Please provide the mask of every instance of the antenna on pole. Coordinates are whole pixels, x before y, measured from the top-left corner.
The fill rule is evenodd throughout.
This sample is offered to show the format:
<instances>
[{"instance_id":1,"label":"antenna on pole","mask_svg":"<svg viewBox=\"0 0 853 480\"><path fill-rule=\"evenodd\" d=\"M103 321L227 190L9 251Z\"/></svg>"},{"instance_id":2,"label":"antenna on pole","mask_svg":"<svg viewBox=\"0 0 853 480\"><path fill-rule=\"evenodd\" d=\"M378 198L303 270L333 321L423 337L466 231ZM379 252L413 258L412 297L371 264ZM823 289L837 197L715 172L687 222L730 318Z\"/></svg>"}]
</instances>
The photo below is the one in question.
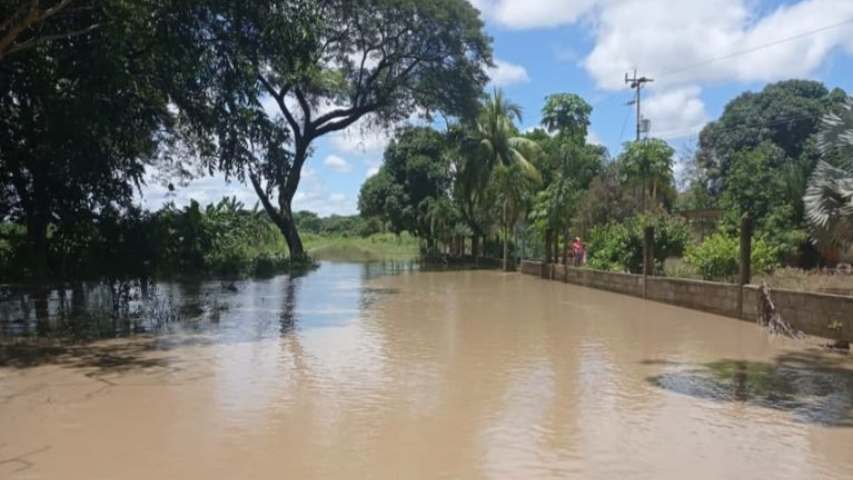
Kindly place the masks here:
<instances>
[{"instance_id":1,"label":"antenna on pole","mask_svg":"<svg viewBox=\"0 0 853 480\"><path fill-rule=\"evenodd\" d=\"M641 89L645 83L649 83L654 81L654 79L646 77L638 77L637 70L635 69L632 77L629 77L627 72L625 75L625 83L635 90L635 101L628 103L636 105L636 141L640 141L642 132L644 131L648 134L650 127L650 122L642 118L641 109Z\"/></svg>"}]
</instances>

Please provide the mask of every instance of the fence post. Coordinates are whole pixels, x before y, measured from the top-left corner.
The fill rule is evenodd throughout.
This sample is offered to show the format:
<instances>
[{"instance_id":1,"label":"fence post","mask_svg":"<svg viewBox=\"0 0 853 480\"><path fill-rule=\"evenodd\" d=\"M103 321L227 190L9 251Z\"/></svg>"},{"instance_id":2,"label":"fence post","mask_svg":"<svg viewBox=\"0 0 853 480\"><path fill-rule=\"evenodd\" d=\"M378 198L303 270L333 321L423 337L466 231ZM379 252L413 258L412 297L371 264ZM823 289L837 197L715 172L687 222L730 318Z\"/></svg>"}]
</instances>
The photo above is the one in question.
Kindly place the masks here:
<instances>
[{"instance_id":1,"label":"fence post","mask_svg":"<svg viewBox=\"0 0 853 480\"><path fill-rule=\"evenodd\" d=\"M740 247L739 276L738 283L739 287L738 300L738 313L740 318L744 318L744 312L743 307L745 286L751 282L751 253L752 247L751 243L753 226L751 216L746 212L741 219L740 238Z\"/></svg>"},{"instance_id":2,"label":"fence post","mask_svg":"<svg viewBox=\"0 0 853 480\"><path fill-rule=\"evenodd\" d=\"M647 298L647 277L654 274L654 226L648 226L644 228L643 251L643 298Z\"/></svg>"}]
</instances>

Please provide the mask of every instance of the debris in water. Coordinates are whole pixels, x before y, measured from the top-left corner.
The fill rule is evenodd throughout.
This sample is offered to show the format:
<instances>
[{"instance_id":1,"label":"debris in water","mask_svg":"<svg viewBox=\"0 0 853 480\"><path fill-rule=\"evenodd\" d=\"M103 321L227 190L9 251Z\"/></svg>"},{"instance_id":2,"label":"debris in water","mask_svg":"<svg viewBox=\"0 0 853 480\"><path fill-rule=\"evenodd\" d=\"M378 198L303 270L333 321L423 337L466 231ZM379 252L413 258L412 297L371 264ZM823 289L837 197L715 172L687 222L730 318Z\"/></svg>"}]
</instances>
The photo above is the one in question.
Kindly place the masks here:
<instances>
[{"instance_id":1,"label":"debris in water","mask_svg":"<svg viewBox=\"0 0 853 480\"><path fill-rule=\"evenodd\" d=\"M771 335L779 335L791 338L803 338L803 333L795 329L789 324L783 320L770 296L770 291L766 282L762 282L760 290L758 323L763 326L766 326Z\"/></svg>"}]
</instances>

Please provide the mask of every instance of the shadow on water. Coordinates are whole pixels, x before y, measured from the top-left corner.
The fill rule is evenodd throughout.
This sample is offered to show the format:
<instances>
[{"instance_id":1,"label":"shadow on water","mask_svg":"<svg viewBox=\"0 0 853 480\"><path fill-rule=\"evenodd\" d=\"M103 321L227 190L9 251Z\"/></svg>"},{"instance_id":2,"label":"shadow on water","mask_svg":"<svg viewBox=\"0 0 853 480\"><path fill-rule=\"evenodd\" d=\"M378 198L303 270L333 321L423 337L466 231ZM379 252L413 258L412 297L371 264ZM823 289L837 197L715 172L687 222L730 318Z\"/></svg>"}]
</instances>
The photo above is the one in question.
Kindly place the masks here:
<instances>
[{"instance_id":1,"label":"shadow on water","mask_svg":"<svg viewBox=\"0 0 853 480\"><path fill-rule=\"evenodd\" d=\"M650 384L669 391L706 400L747 404L791 413L794 421L837 427L853 427L853 372L848 356L829 356L817 352L807 351L782 354L771 362L762 362L726 359L707 363L697 364L652 360L643 361L648 365L661 365L669 371L647 378Z\"/></svg>"},{"instance_id":2,"label":"shadow on water","mask_svg":"<svg viewBox=\"0 0 853 480\"><path fill-rule=\"evenodd\" d=\"M396 275L416 269L411 262L342 263L325 262L320 268L304 275L277 277L224 283L219 281L164 283L149 286L146 292L131 289L121 310L115 310L110 289L101 284L79 286L69 289L8 291L0 301L0 367L27 368L48 364L95 369L95 374L119 372L132 369L165 368L175 362L162 353L176 348L247 342L292 335L298 330L333 326L352 321L382 297L399 292L395 289L370 287L366 282L379 276ZM124 341L98 341L126 337Z\"/></svg>"}]
</instances>

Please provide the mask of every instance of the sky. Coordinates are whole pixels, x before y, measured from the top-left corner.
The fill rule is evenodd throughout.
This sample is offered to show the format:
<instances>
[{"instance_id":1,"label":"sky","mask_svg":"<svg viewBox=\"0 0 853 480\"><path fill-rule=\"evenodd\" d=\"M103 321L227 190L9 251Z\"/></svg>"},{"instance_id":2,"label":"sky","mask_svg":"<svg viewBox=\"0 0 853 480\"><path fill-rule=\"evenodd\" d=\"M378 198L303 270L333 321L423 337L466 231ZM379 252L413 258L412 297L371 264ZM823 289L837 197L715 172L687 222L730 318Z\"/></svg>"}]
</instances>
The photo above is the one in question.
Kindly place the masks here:
<instances>
[{"instance_id":1,"label":"sky","mask_svg":"<svg viewBox=\"0 0 853 480\"><path fill-rule=\"evenodd\" d=\"M853 0L469 0L482 14L488 34L493 38L494 66L489 68L490 89L499 88L523 108L522 131L537 127L546 95L564 92L580 94L593 106L589 141L605 145L615 157L624 142L635 138L634 109L626 104L634 95L625 84L625 74L635 70L655 80L643 89L642 114L651 121L651 136L667 139L679 153L689 151L703 125L719 117L726 103L744 91L758 91L767 83L792 78L815 79L853 93ZM303 170L302 180L294 200L293 210L311 210L321 215L357 213L357 194L365 179L377 171L392 132L373 129L360 121L348 129L320 138ZM145 207L155 209L170 200L181 206L194 199L203 204L217 201L224 196L235 196L250 208L258 201L251 188L218 175L198 179L172 193L153 181L143 188L138 199Z\"/></svg>"}]
</instances>

